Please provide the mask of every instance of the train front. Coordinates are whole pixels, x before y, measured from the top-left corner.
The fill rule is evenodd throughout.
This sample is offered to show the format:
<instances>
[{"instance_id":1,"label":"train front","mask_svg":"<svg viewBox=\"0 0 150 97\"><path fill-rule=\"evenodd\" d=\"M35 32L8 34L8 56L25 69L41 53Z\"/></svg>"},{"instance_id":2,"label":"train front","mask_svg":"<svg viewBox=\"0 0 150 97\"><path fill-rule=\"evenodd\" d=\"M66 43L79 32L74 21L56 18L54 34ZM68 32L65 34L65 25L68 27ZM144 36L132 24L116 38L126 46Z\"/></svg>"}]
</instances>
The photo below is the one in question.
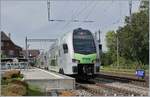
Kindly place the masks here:
<instances>
[{"instance_id":1,"label":"train front","mask_svg":"<svg viewBox=\"0 0 150 97\"><path fill-rule=\"evenodd\" d=\"M98 71L99 73L99 59L97 55L97 49L96 44L94 38L92 34L89 30L84 30L80 28L81 29L78 29L74 30L73 35L73 43L74 55L74 59L73 57L72 62L77 63L77 66L73 66L73 72L78 74L78 76L80 75L82 77L86 76L87 77L91 76L93 77Z\"/></svg>"}]
</instances>

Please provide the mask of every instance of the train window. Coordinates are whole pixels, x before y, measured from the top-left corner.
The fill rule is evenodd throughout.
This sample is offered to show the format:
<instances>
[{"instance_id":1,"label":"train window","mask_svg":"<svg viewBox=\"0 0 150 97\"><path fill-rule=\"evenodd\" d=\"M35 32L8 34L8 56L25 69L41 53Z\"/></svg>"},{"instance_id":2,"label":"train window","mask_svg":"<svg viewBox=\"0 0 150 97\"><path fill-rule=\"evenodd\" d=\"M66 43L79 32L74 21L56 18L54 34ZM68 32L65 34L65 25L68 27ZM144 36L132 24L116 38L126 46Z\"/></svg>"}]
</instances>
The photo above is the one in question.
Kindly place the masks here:
<instances>
[{"instance_id":1,"label":"train window","mask_svg":"<svg viewBox=\"0 0 150 97\"><path fill-rule=\"evenodd\" d=\"M83 30L79 29L78 30L74 30L73 35L73 44L74 52L76 53L85 54L89 54L96 53L96 48L94 40L94 38L91 32L87 30Z\"/></svg>"},{"instance_id":2,"label":"train window","mask_svg":"<svg viewBox=\"0 0 150 97\"><path fill-rule=\"evenodd\" d=\"M63 47L64 53L68 53L68 48L67 44L63 44Z\"/></svg>"},{"instance_id":3,"label":"train window","mask_svg":"<svg viewBox=\"0 0 150 97\"><path fill-rule=\"evenodd\" d=\"M102 46L103 45L99 44L99 50L102 50Z\"/></svg>"}]
</instances>

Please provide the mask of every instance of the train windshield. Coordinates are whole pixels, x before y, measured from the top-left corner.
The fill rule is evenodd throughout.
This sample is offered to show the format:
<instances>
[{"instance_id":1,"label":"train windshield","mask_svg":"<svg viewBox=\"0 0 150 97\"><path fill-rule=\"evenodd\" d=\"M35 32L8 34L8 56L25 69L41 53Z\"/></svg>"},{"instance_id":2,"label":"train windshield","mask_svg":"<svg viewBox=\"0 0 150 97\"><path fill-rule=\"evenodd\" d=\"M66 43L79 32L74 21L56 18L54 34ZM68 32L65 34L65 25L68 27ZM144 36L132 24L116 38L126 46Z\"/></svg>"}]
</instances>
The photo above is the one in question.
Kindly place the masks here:
<instances>
[{"instance_id":1,"label":"train windshield","mask_svg":"<svg viewBox=\"0 0 150 97\"><path fill-rule=\"evenodd\" d=\"M84 30L80 31L74 31L73 36L73 43L74 51L75 53L86 54L91 54L96 52L96 47L94 41L94 39L91 33L92 32L90 32L87 30Z\"/></svg>"}]
</instances>

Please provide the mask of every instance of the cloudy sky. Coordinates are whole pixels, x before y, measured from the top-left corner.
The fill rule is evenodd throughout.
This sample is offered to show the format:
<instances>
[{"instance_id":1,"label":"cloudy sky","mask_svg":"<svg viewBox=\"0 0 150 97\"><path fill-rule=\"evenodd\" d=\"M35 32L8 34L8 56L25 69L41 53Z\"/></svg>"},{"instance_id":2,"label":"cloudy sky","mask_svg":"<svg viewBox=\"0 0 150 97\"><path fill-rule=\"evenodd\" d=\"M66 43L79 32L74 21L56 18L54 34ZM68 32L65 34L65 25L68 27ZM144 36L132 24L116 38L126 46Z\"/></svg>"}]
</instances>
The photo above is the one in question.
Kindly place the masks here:
<instances>
[{"instance_id":1,"label":"cloudy sky","mask_svg":"<svg viewBox=\"0 0 150 97\"><path fill-rule=\"evenodd\" d=\"M14 1L8 0L2 0L1 3L1 20L2 30L7 33L11 33L11 38L15 43L23 48L25 47L25 37L32 38L58 38L63 34L66 32L72 31L73 29L81 27L85 29L88 29L94 32L98 31L100 29L102 33L101 36L103 48L103 51L106 51L105 34L110 30L115 30L120 26L124 25L124 20L125 16L129 16L129 0L93 0L95 1L90 0L84 1L86 0L81 0L76 1L72 0L58 0L56 1L52 0L50 6L50 18L53 19L59 19L66 20L66 22L50 22L48 21L47 0L30 0L32 1L26 0L12 0ZM50 47L50 43L28 43L30 44L30 48L39 49L47 49ZM141 0L134 0L132 3L132 12L137 12L139 7L140 1ZM80 21L89 20L96 21L92 23L75 22L71 22L69 21L73 19L80 20Z\"/></svg>"}]
</instances>

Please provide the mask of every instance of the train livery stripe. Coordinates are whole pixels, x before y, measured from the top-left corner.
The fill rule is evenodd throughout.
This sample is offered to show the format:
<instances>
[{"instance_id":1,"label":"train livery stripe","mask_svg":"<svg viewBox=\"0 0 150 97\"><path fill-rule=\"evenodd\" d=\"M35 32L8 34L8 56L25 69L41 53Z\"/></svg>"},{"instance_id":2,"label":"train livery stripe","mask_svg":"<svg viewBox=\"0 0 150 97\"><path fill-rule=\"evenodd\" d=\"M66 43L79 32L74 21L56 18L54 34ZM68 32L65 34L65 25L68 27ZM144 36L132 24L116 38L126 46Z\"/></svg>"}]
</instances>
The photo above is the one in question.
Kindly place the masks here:
<instances>
[{"instance_id":1,"label":"train livery stripe","mask_svg":"<svg viewBox=\"0 0 150 97\"><path fill-rule=\"evenodd\" d=\"M89 64L93 63L94 60L96 60L96 53L92 54L87 54L87 55L75 53L74 55L74 59L79 60L81 64Z\"/></svg>"}]
</instances>

